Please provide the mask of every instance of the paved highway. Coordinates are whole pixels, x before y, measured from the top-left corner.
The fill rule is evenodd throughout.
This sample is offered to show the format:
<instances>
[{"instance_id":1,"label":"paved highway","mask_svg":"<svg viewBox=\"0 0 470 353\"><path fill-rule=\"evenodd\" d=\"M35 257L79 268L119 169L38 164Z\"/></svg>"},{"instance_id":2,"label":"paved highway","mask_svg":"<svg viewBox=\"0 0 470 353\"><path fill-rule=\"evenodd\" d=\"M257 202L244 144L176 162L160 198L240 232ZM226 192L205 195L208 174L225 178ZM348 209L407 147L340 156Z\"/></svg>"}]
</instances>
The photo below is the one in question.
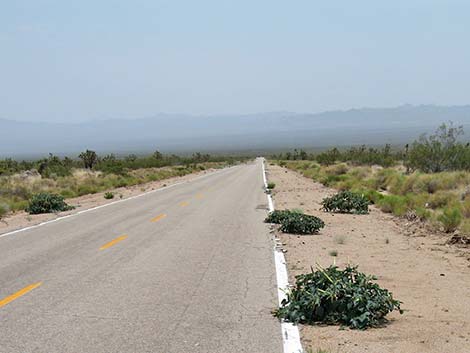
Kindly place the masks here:
<instances>
[{"instance_id":1,"label":"paved highway","mask_svg":"<svg viewBox=\"0 0 470 353\"><path fill-rule=\"evenodd\" d=\"M277 304L275 267L273 261L273 243L263 220L266 215L266 197L264 193L261 164L259 160L255 163L231 168L166 189L0 238L0 352L16 353L37 352L51 353L160 352L164 353L205 352L282 353L281 324L269 313Z\"/></svg>"}]
</instances>

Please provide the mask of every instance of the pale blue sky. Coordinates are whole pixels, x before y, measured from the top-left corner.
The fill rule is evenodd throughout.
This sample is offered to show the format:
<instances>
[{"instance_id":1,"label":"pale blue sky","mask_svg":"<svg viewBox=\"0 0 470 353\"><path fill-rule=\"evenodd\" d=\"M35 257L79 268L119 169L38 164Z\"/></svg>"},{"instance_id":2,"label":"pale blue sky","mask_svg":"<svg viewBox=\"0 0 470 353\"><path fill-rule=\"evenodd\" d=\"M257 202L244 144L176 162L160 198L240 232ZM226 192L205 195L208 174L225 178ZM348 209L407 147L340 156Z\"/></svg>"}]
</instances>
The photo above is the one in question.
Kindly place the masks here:
<instances>
[{"instance_id":1,"label":"pale blue sky","mask_svg":"<svg viewBox=\"0 0 470 353\"><path fill-rule=\"evenodd\" d=\"M405 104L470 104L470 0L396 0L392 1L362 0L351 1L275 0L119 1L14 0L2 2L0 9L0 117L21 120L75 121L115 117L126 118L149 116L159 112L177 112L197 114L241 113L286 110L308 112L368 106L377 107Z\"/></svg>"}]
</instances>

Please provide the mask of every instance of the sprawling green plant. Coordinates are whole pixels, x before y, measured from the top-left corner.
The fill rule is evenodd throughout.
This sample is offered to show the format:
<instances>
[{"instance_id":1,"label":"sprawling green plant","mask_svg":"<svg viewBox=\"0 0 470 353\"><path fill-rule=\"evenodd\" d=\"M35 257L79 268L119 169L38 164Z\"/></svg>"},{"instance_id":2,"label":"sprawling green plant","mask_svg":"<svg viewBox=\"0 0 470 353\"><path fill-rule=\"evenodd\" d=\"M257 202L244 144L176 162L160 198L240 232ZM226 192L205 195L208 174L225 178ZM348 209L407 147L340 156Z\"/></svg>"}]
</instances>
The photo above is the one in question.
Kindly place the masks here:
<instances>
[{"instance_id":1,"label":"sprawling green plant","mask_svg":"<svg viewBox=\"0 0 470 353\"><path fill-rule=\"evenodd\" d=\"M305 214L299 210L276 210L271 212L265 220L265 222L270 223L280 224L280 230L285 233L298 234L312 234L316 233L325 226L324 222L320 218L310 215Z\"/></svg>"},{"instance_id":2,"label":"sprawling green plant","mask_svg":"<svg viewBox=\"0 0 470 353\"><path fill-rule=\"evenodd\" d=\"M292 214L297 212L299 211L291 210L273 210L275 211L269 213L268 217L265 220L266 223L269 223L280 224Z\"/></svg>"},{"instance_id":3,"label":"sprawling green plant","mask_svg":"<svg viewBox=\"0 0 470 353\"><path fill-rule=\"evenodd\" d=\"M31 214L51 213L56 212L66 211L74 208L66 204L63 197L60 195L44 192L35 195L32 197L27 208L27 212Z\"/></svg>"},{"instance_id":4,"label":"sprawling green plant","mask_svg":"<svg viewBox=\"0 0 470 353\"><path fill-rule=\"evenodd\" d=\"M274 189L276 185L274 182L270 182L267 184L267 188L270 190Z\"/></svg>"},{"instance_id":5,"label":"sprawling green plant","mask_svg":"<svg viewBox=\"0 0 470 353\"><path fill-rule=\"evenodd\" d=\"M107 199L113 199L114 197L114 193L112 192L107 192L104 194L104 198Z\"/></svg>"},{"instance_id":6,"label":"sprawling green plant","mask_svg":"<svg viewBox=\"0 0 470 353\"><path fill-rule=\"evenodd\" d=\"M293 213L288 217L281 223L280 230L285 233L298 234L312 234L316 233L325 226L324 222L320 218L310 215L303 214L299 213Z\"/></svg>"},{"instance_id":7,"label":"sprawling green plant","mask_svg":"<svg viewBox=\"0 0 470 353\"><path fill-rule=\"evenodd\" d=\"M357 271L357 267L349 266L342 270L335 266L331 266L325 269L319 268L316 272L312 269L311 273L296 276L295 286L287 294L287 298L282 301L281 306L273 313L279 318L292 323L313 324L317 323L328 324L338 324L348 326L354 329L364 329L382 324L385 320L385 316L392 311L397 310L402 313L400 306L401 302L394 299L392 293L373 282L376 278Z\"/></svg>"},{"instance_id":8,"label":"sprawling green plant","mask_svg":"<svg viewBox=\"0 0 470 353\"><path fill-rule=\"evenodd\" d=\"M323 209L328 212L351 213L360 214L364 214L368 213L369 199L362 194L356 193L349 191L342 191L331 197L324 198L322 202Z\"/></svg>"}]
</instances>

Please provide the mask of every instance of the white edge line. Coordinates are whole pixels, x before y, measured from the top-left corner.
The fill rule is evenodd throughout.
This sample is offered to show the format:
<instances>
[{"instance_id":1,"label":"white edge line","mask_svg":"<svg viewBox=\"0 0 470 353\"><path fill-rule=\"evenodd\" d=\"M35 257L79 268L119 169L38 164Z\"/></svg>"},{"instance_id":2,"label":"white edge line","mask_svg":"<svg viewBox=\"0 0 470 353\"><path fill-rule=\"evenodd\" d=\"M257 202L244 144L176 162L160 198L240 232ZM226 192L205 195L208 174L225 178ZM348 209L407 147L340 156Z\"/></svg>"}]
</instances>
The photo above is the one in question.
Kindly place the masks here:
<instances>
[{"instance_id":1,"label":"white edge line","mask_svg":"<svg viewBox=\"0 0 470 353\"><path fill-rule=\"evenodd\" d=\"M217 174L238 166L239 165L228 167L196 177L195 178L183 181L153 190L140 194L129 197L128 198L115 201L105 204L82 210L75 213L63 216L50 220L42 222L38 224L15 230L6 233L0 234L0 238L33 229L52 223L80 215L81 214L89 212L112 205L134 199L153 193L161 191L186 183L190 182L209 176Z\"/></svg>"},{"instance_id":2,"label":"white edge line","mask_svg":"<svg viewBox=\"0 0 470 353\"><path fill-rule=\"evenodd\" d=\"M284 254L274 246L274 256L276 272L276 276L278 289L278 300L280 305L283 300L286 299L286 292L289 288L287 268ZM283 344L283 349L284 353L300 353L304 352L301 343L298 327L290 323L281 321L281 325ZM263 178L265 190L268 191L265 164L265 160L263 157L262 164ZM269 212L274 211L274 204L271 195L267 193L268 204Z\"/></svg>"}]
</instances>

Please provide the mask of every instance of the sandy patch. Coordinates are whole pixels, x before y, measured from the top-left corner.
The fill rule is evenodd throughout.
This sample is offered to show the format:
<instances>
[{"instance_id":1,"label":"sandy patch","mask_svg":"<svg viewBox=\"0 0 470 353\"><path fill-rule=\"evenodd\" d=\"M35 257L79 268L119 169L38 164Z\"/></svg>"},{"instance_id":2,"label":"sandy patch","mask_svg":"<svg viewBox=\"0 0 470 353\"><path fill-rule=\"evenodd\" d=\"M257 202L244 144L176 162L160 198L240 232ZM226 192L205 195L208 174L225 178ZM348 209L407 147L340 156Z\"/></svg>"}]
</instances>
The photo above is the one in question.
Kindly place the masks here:
<instances>
[{"instance_id":1,"label":"sandy patch","mask_svg":"<svg viewBox=\"0 0 470 353\"><path fill-rule=\"evenodd\" d=\"M184 181L190 180L198 176L210 173L216 171L216 169L208 169L203 171L197 172L179 177L173 177L166 179L133 186L106 190L114 193L114 198L108 200L104 198L104 192L94 194L84 195L79 197L66 199L66 202L70 205L75 206L74 210L52 214L48 214L30 215L23 211L13 213L0 221L0 235L11 231L38 224L42 222L50 220L90 208L114 202L120 199L124 199L169 185Z\"/></svg>"},{"instance_id":2,"label":"sandy patch","mask_svg":"<svg viewBox=\"0 0 470 353\"><path fill-rule=\"evenodd\" d=\"M404 315L394 313L389 315L390 323L385 327L362 331L346 329L341 331L338 326L299 326L304 348L312 348L313 352L320 348L336 353L365 352L379 353L384 352L417 353L430 352L443 353L470 352L470 271L467 250L445 245L446 239L439 235L427 233L424 229L409 225L372 207L370 215L329 214L319 210L322 199L335 193L335 191L289 170L276 166L268 165L267 170L269 180L277 183L273 193L276 209L298 208L324 219L326 226L319 235L301 236L278 234L286 251L290 283L294 283L294 276L307 271L317 263L323 266L329 266L336 260L336 265L343 266L348 262L359 265L360 271L377 275L379 284L392 291L395 297L403 302ZM338 254L336 259L329 254L334 249Z\"/></svg>"}]
</instances>

